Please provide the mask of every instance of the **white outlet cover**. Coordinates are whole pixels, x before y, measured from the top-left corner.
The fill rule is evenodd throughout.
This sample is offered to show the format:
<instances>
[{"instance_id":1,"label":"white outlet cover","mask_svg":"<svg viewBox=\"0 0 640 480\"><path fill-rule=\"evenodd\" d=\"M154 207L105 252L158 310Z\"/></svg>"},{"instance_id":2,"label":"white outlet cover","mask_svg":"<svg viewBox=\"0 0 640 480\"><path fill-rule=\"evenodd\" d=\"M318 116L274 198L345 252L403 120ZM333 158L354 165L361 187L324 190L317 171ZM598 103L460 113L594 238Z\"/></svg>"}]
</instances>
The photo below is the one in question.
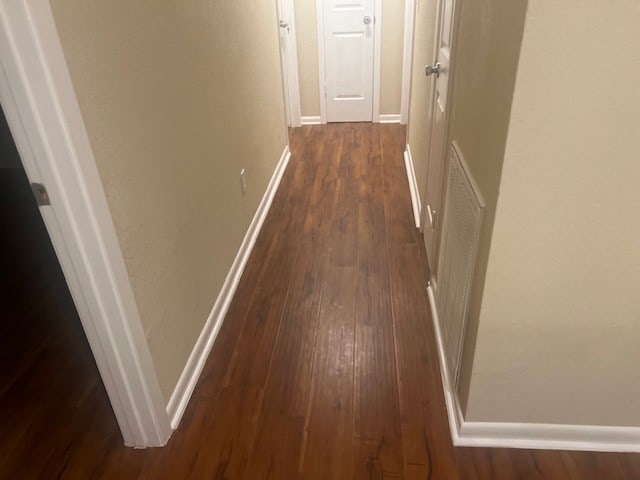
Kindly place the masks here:
<instances>
[{"instance_id":1,"label":"white outlet cover","mask_svg":"<svg viewBox=\"0 0 640 480\"><path fill-rule=\"evenodd\" d=\"M242 169L240 173L241 185L242 193L246 193L247 187L247 182L246 173L245 169Z\"/></svg>"}]
</instances>

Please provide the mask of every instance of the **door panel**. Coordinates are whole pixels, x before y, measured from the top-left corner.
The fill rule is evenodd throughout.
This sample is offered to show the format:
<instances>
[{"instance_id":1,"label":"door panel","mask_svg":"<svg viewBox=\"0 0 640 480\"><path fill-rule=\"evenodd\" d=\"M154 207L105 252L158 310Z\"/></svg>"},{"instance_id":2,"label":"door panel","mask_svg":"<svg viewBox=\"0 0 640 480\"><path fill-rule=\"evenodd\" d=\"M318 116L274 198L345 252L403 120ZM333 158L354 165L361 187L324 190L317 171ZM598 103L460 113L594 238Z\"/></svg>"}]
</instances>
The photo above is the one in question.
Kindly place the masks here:
<instances>
[{"instance_id":1,"label":"door panel","mask_svg":"<svg viewBox=\"0 0 640 480\"><path fill-rule=\"evenodd\" d=\"M373 0L324 0L324 28L326 85L325 87L327 122L364 121L372 121L372 113L374 40L374 7Z\"/></svg>"},{"instance_id":2,"label":"door panel","mask_svg":"<svg viewBox=\"0 0 640 480\"><path fill-rule=\"evenodd\" d=\"M435 80L435 90L433 98L431 133L426 193L426 220L424 224L424 238L428 259L432 274L437 278L436 253L442 197L442 187L445 161L446 141L446 126L449 108L448 96L450 83L450 61L452 48L455 5L455 0L440 0L438 37L436 39L437 50L434 64L440 63L439 73Z\"/></svg>"}]
</instances>

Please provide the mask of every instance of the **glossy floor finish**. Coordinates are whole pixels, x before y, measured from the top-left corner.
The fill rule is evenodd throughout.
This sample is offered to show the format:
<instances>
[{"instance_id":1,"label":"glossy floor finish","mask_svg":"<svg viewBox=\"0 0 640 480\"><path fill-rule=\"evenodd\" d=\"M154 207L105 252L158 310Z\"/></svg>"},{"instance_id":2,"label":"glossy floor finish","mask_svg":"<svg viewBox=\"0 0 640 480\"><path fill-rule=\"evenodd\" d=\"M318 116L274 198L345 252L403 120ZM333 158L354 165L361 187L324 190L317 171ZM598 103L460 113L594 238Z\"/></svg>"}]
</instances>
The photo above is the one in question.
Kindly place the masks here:
<instances>
[{"instance_id":1,"label":"glossy floor finish","mask_svg":"<svg viewBox=\"0 0 640 480\"><path fill-rule=\"evenodd\" d=\"M42 455L42 444L55 443L67 427L62 419L55 419L46 435L29 433L35 451L9 464L13 470L0 470L2 478L221 479L601 479L640 478L640 456L602 453L453 448L450 439L426 291L427 266L421 237L414 228L403 158L404 128L398 125L344 124L297 128L290 133L293 156L246 269L226 319L181 424L166 448L142 451L126 449L113 439L114 419L94 395L79 404L78 415L85 424L73 442ZM35 413L17 410L12 421Z\"/></svg>"}]
</instances>

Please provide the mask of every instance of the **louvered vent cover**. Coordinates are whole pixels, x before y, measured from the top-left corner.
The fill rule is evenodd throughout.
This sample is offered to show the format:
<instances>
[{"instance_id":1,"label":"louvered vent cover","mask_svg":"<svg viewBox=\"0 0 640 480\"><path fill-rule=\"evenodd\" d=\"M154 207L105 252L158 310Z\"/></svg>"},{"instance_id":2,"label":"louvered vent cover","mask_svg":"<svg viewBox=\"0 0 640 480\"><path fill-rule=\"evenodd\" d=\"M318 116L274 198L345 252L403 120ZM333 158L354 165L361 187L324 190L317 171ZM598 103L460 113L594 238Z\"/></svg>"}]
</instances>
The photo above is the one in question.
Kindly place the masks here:
<instances>
[{"instance_id":1,"label":"louvered vent cover","mask_svg":"<svg viewBox=\"0 0 640 480\"><path fill-rule=\"evenodd\" d=\"M470 291L476 260L477 249L484 207L484 203L481 196L469 174L459 149L454 143L449 150L448 171L438 267L438 283L436 297L440 326L450 378L456 387L468 311Z\"/></svg>"}]
</instances>

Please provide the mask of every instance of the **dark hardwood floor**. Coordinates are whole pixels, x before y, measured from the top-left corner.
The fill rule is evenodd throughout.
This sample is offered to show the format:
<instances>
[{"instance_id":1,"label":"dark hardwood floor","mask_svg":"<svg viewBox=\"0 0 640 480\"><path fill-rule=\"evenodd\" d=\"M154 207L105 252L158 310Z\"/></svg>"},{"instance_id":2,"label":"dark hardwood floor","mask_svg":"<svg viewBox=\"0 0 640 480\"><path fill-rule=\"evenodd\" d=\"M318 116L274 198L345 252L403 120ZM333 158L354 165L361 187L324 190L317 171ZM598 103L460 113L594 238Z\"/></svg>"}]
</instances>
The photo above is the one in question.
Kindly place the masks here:
<instances>
[{"instance_id":1,"label":"dark hardwood floor","mask_svg":"<svg viewBox=\"0 0 640 480\"><path fill-rule=\"evenodd\" d=\"M74 305L24 172L21 168L1 168L0 176L0 479L56 478L74 449L88 436L93 436L102 445L115 447L123 442Z\"/></svg>"},{"instance_id":2,"label":"dark hardwood floor","mask_svg":"<svg viewBox=\"0 0 640 480\"><path fill-rule=\"evenodd\" d=\"M640 478L640 455L524 450L453 448L451 444L424 281L428 271L421 237L414 228L403 158L404 128L397 125L344 124L298 128L291 131L292 158L220 333L181 424L165 448L140 451L125 448L114 431L115 421L95 384L77 387L76 377L87 378L86 368L68 362L61 365L70 372L60 373L61 364L49 356L32 362L41 366L30 386L18 387L18 395L2 394L1 478L216 479L630 479ZM66 397L69 390L76 391L72 405L58 415L44 419L43 404ZM53 382L55 386L51 401L41 392ZM40 399L25 404L28 394ZM23 308L29 310L32 301L25 299Z\"/></svg>"}]
</instances>

